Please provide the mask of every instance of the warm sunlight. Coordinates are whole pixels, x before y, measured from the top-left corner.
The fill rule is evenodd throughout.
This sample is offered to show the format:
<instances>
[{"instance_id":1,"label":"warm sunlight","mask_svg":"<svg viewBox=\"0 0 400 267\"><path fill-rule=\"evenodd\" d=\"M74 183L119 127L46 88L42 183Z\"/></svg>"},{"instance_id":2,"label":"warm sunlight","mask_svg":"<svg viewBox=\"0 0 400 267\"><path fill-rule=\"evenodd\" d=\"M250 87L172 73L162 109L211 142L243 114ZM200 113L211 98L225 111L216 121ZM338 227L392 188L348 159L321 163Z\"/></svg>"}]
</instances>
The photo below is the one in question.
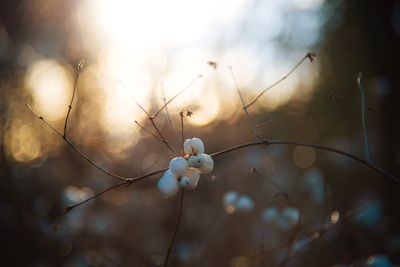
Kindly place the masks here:
<instances>
[{"instance_id":1,"label":"warm sunlight","mask_svg":"<svg viewBox=\"0 0 400 267\"><path fill-rule=\"evenodd\" d=\"M57 120L65 116L67 110L68 102L72 93L71 75L60 64L53 60L41 60L35 62L30 66L25 79L25 86L31 92L33 99L33 107L41 114L50 120Z\"/></svg>"}]
</instances>

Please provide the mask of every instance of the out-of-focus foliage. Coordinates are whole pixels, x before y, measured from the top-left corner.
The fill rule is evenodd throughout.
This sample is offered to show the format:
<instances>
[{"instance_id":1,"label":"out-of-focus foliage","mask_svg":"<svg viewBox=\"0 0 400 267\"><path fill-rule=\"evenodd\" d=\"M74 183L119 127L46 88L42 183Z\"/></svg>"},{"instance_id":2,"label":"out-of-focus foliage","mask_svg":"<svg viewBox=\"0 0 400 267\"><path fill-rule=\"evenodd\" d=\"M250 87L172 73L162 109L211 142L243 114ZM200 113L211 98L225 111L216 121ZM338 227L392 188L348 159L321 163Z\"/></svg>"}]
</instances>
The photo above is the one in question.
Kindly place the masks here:
<instances>
[{"instance_id":1,"label":"out-of-focus foliage","mask_svg":"<svg viewBox=\"0 0 400 267\"><path fill-rule=\"evenodd\" d=\"M58 128L62 129L75 79L77 63L83 58L87 62L79 80L68 129L69 136L82 151L97 163L122 175L135 176L167 167L174 155L166 146L138 127L134 120L151 129L151 124L135 101L151 113L156 112L164 102L189 85L188 90L174 100L155 120L172 147L179 152L181 144L179 112L185 108L194 114L184 119L186 137L201 137L209 153L254 139L229 72L230 66L247 103L267 86L280 79L310 50L318 55L313 63L305 63L282 83L269 91L249 110L260 134L266 138L287 139L328 145L363 156L363 146L358 90L356 86L357 73L363 69L367 87L368 123L373 161L399 175L399 98L398 51L400 6L399 2L298 0L144 1L104 0L66 1L31 0L19 1L3 0L0 6L0 131L1 138L0 197L0 266L161 266L173 232L178 212L178 197L164 199L157 190L159 175L110 192L62 216L55 216L66 206L85 199L114 181L90 165L75 153L50 129L25 108L27 103ZM290 255L294 256L287 266L329 266L355 263L370 266L388 266L399 261L398 205L399 185L381 178L366 168L345 158L304 147L269 146L248 148L214 158L214 172L202 175L196 189L185 193L183 217L171 259L171 266L277 266ZM264 252L290 239L301 212L302 222L291 250L288 246L269 253ZM355 211L350 221L340 222L347 211ZM319 230L328 225L336 225L321 237Z\"/></svg>"}]
</instances>

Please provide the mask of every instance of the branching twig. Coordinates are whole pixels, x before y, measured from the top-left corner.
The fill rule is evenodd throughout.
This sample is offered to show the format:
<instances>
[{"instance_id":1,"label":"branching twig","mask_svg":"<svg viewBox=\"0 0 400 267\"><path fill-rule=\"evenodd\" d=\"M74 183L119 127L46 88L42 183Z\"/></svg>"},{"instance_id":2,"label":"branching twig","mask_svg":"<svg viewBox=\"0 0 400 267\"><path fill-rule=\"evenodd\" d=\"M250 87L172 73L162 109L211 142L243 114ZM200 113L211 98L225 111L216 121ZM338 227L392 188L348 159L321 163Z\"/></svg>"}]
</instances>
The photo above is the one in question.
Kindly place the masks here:
<instances>
[{"instance_id":1,"label":"branching twig","mask_svg":"<svg viewBox=\"0 0 400 267\"><path fill-rule=\"evenodd\" d=\"M163 102L165 106L166 113L168 121L168 124L169 122L171 128L174 132L176 134L177 140L179 136L177 131L172 122L172 121L168 108L166 100L164 87L162 83L161 84L162 96Z\"/></svg>"},{"instance_id":2,"label":"branching twig","mask_svg":"<svg viewBox=\"0 0 400 267\"><path fill-rule=\"evenodd\" d=\"M77 86L78 81L79 79L80 73L84 66L85 62L85 61L81 60L77 67L77 71L73 89L73 93L71 98L70 103L68 106L68 109L64 124L64 127L63 138L66 138L67 130L67 126L70 114L72 109L72 105L75 97Z\"/></svg>"},{"instance_id":3,"label":"branching twig","mask_svg":"<svg viewBox=\"0 0 400 267\"><path fill-rule=\"evenodd\" d=\"M267 92L270 89L274 87L289 77L306 59L309 59L311 63L314 59L316 55L313 53L310 52L300 60L286 75L279 80L275 82L266 88L262 91L249 103L243 108L247 108L246 109L253 105L255 103L256 103L259 98L263 96L263 94Z\"/></svg>"},{"instance_id":4,"label":"branching twig","mask_svg":"<svg viewBox=\"0 0 400 267\"><path fill-rule=\"evenodd\" d=\"M259 140L263 139L257 134L256 129L256 127L249 113L243 97L239 89L231 66L229 68L232 79L236 90L238 94L242 104L242 108L244 111L251 128L250 130Z\"/></svg>"},{"instance_id":5,"label":"branching twig","mask_svg":"<svg viewBox=\"0 0 400 267\"><path fill-rule=\"evenodd\" d=\"M366 166L372 170L387 178L391 179L396 182L400 182L400 178L396 177L380 167L376 165L369 163L363 159L357 156L347 152L337 149L320 145L293 141L269 140L260 140L241 144L210 154L210 156L215 157L229 153L243 148L262 145L288 145L303 146L312 148L341 155L354 160ZM161 173L167 170L169 168L165 168L144 175L132 178L124 178L127 185L137 181L151 176L157 174Z\"/></svg>"},{"instance_id":6,"label":"branching twig","mask_svg":"<svg viewBox=\"0 0 400 267\"><path fill-rule=\"evenodd\" d=\"M69 212L73 209L82 205L100 196L105 193L122 186L126 186L127 187L133 183L139 181L143 179L163 172L167 170L167 168L166 168L159 170L139 176L132 178L130 178L130 180L123 181L119 183L114 184L96 193L92 196L86 199L76 203L72 205L66 206L62 212L61 211L60 215L63 215Z\"/></svg>"},{"instance_id":7,"label":"branching twig","mask_svg":"<svg viewBox=\"0 0 400 267\"><path fill-rule=\"evenodd\" d=\"M360 101L352 100L354 99L349 99L343 96L333 93L323 94L325 93L314 92L313 95L317 97L322 97L328 99L338 99L343 101L346 102L353 104L360 104ZM375 112L375 108L371 106L366 106L367 109L372 112Z\"/></svg>"},{"instance_id":8,"label":"branching twig","mask_svg":"<svg viewBox=\"0 0 400 267\"><path fill-rule=\"evenodd\" d=\"M365 93L364 86L362 76L362 72L359 72L357 79L357 83L360 90L361 98L361 118L364 136L364 145L365 155L369 163L372 163L372 161L370 153L369 148L368 131L366 123L366 118Z\"/></svg>"},{"instance_id":9,"label":"branching twig","mask_svg":"<svg viewBox=\"0 0 400 267\"><path fill-rule=\"evenodd\" d=\"M83 158L96 168L106 174L119 180L126 181L132 181L133 178L125 177L116 174L110 171L105 169L99 165L97 164L80 151L72 142L67 136L65 136L42 116L37 113L32 107L27 104L26 105L34 115L38 117L41 120L49 127L59 135L71 148Z\"/></svg>"},{"instance_id":10,"label":"branching twig","mask_svg":"<svg viewBox=\"0 0 400 267\"><path fill-rule=\"evenodd\" d=\"M170 103L180 95L183 93L192 86L195 82L201 78L202 78L202 75L200 74L193 80L183 89L170 99L165 103L164 104L153 116L150 117L155 118L156 118L163 109L166 108L169 103Z\"/></svg>"},{"instance_id":11,"label":"branching twig","mask_svg":"<svg viewBox=\"0 0 400 267\"><path fill-rule=\"evenodd\" d=\"M179 208L177 221L175 227L173 235L169 245L167 249L166 255L163 267L167 267L168 263L175 241L179 228L182 216L183 210L184 191L184 189L182 188L180 196Z\"/></svg>"}]
</instances>

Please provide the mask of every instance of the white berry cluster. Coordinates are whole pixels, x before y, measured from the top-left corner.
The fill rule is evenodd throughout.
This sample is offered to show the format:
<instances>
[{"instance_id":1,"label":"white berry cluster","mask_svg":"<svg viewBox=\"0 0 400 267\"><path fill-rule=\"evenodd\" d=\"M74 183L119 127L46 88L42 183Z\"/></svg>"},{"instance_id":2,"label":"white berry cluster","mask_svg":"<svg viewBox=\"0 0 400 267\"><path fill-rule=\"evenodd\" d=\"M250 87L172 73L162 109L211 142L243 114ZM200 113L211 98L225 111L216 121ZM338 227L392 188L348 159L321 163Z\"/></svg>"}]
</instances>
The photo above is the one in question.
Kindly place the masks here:
<instances>
[{"instance_id":1,"label":"white berry cluster","mask_svg":"<svg viewBox=\"0 0 400 267\"><path fill-rule=\"evenodd\" d=\"M213 160L210 155L204 153L204 145L200 138L193 138L185 140L183 147L185 155L184 157L175 157L170 161L169 168L164 174L158 182L158 188L163 196L168 197L175 195L179 190L180 187L187 189L193 189L197 186L201 173L209 173L213 170L214 164Z\"/></svg>"}]
</instances>

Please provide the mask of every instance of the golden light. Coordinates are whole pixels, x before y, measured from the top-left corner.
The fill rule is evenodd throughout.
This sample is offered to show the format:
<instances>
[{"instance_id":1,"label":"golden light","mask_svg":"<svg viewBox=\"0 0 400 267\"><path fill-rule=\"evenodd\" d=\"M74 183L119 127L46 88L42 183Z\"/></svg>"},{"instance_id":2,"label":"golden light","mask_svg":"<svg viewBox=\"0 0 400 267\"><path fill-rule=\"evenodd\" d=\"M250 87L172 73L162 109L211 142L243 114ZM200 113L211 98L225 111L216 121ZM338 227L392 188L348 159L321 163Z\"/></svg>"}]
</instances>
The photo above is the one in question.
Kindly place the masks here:
<instances>
[{"instance_id":1,"label":"golden light","mask_svg":"<svg viewBox=\"0 0 400 267\"><path fill-rule=\"evenodd\" d=\"M15 121L13 125L7 130L5 137L5 147L8 155L9 155L15 160L21 162L27 163L37 159L43 155L43 149L41 145L39 137L34 134L36 131L30 123L24 124L20 121Z\"/></svg>"},{"instance_id":2,"label":"golden light","mask_svg":"<svg viewBox=\"0 0 400 267\"><path fill-rule=\"evenodd\" d=\"M25 86L30 92L33 98L33 106L41 115L45 116L48 120L52 121L60 119L66 115L68 104L69 106L69 100L72 93L72 77L60 64L53 60L41 60L34 62L29 68L25 80Z\"/></svg>"},{"instance_id":3,"label":"golden light","mask_svg":"<svg viewBox=\"0 0 400 267\"><path fill-rule=\"evenodd\" d=\"M246 1L244 0L225 0L219 1L205 0L201 1L189 0L173 0L169 1L159 0L150 0L146 1L132 0L90 0L89 5L94 11L90 19L94 19L99 32L105 34L106 38L116 42L129 43L132 48L155 47L170 45L176 45L193 42L206 34L208 29L217 21L228 21L235 16Z\"/></svg>"}]
</instances>

